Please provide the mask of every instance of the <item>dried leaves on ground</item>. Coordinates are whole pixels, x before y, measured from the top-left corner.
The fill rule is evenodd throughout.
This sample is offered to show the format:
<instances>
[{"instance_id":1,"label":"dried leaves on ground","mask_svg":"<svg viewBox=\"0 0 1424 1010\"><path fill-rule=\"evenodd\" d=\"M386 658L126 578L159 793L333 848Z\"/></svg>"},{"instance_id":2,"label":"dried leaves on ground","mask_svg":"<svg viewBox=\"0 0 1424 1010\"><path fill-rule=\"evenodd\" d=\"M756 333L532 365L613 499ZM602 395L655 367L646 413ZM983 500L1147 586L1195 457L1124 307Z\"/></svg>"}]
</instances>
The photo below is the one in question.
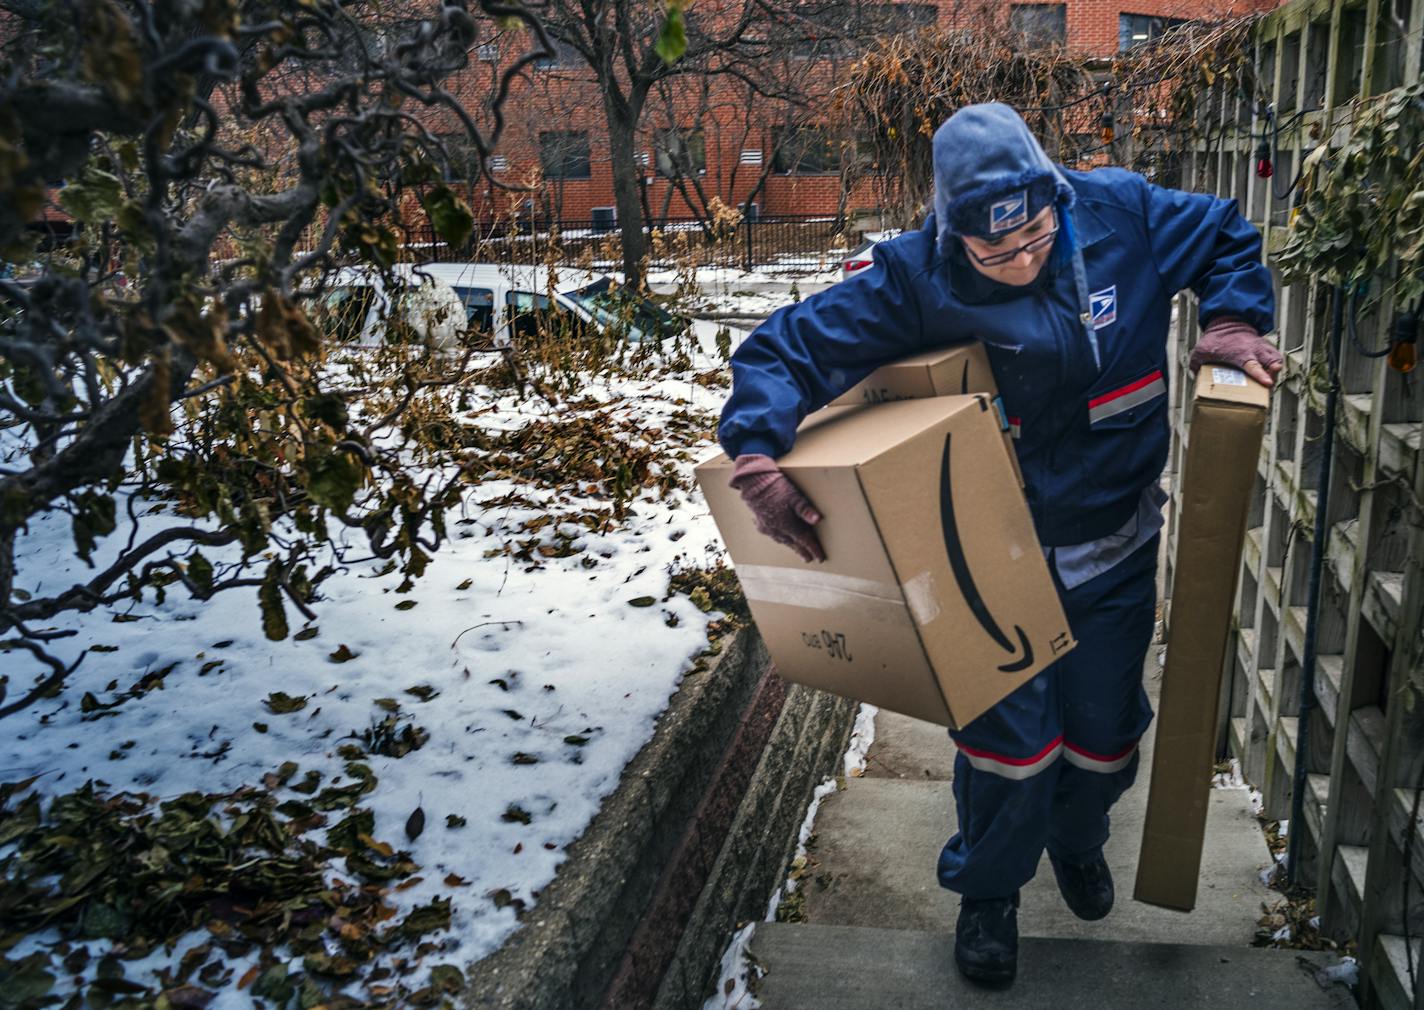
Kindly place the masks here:
<instances>
[{"instance_id":1,"label":"dried leaves on ground","mask_svg":"<svg viewBox=\"0 0 1424 1010\"><path fill-rule=\"evenodd\" d=\"M245 787L223 795L193 792L163 802L142 793L108 793L95 783L45 801L24 782L0 787L0 1009L202 1007L232 982L269 1007L384 1008L439 1005L462 988L463 978L455 966L440 965L428 977L417 968L446 945L434 935L450 926L451 902L440 897L401 916L391 896L420 870L408 853L373 837L374 815L357 803L377 782L367 766L351 761L342 777L318 792L285 787L298 770L289 763L265 780L272 788ZM174 954L152 984L128 979L126 966L155 952ZM63 978L66 996L54 993Z\"/></svg>"}]
</instances>

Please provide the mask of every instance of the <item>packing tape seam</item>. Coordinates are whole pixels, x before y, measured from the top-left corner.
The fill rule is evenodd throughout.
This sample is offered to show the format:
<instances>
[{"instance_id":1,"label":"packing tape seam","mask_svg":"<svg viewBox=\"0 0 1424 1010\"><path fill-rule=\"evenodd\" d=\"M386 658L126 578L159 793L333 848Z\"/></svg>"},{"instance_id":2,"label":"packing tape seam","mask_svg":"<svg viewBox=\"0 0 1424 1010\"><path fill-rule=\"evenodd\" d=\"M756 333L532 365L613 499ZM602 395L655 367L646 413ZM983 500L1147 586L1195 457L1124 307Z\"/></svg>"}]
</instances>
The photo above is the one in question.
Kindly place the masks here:
<instances>
[{"instance_id":1,"label":"packing tape seam","mask_svg":"<svg viewBox=\"0 0 1424 1010\"><path fill-rule=\"evenodd\" d=\"M897 613L904 613L905 605L902 600L889 600L882 597L826 588L803 589L786 586L766 586L763 591L749 590L744 583L743 594L748 601L788 605L807 610L836 610L852 603L892 608Z\"/></svg>"},{"instance_id":2,"label":"packing tape seam","mask_svg":"<svg viewBox=\"0 0 1424 1010\"><path fill-rule=\"evenodd\" d=\"M829 591L882 600L902 605L904 600L897 584L832 573L812 571L784 566L752 565L739 565L735 569L746 596L752 596L748 585L779 586L797 589Z\"/></svg>"}]
</instances>

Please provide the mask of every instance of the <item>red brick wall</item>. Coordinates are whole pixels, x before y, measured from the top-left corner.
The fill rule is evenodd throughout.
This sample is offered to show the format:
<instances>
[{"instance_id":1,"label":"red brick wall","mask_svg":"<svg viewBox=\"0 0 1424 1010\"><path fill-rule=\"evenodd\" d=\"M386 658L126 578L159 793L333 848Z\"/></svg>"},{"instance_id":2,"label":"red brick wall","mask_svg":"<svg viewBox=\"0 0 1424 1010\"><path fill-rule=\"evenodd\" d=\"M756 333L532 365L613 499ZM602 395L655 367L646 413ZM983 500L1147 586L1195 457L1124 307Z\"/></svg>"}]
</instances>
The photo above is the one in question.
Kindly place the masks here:
<instances>
[{"instance_id":1,"label":"red brick wall","mask_svg":"<svg viewBox=\"0 0 1424 1010\"><path fill-rule=\"evenodd\" d=\"M601 99L582 69L527 70L528 79L517 83L506 106L509 124L498 149L509 165L493 177L507 183L525 182L539 166L538 134L544 130L587 130L590 143L590 179L545 180L536 201L541 210L568 221L588 220L594 207L614 207L610 159ZM638 150L649 159L644 170L647 205L655 215L690 216L691 210L680 192L668 197L671 182L656 175L653 132L675 120L682 125L697 121L703 126L707 165L699 180L707 198L715 194L727 205L740 206L756 183L762 167L738 164L743 149L760 149L764 164L772 159L772 125L787 121L786 110L766 103L753 109L726 79L717 79L706 93L683 94L680 88L672 117L657 98L649 99ZM1278 0L1066 0L1067 44L1073 50L1106 56L1118 52L1120 13L1186 18L1212 18L1274 7ZM840 178L836 175L770 175L756 197L762 215L835 213L840 203ZM495 64L477 63L468 74L465 92L472 110L487 93ZM872 183L859 184L844 203L847 210L877 206L882 200ZM488 190L481 214L506 210L530 196ZM516 35L499 40L501 62L529 49L528 36ZM827 75L828 71L806 62L788 62L786 72ZM938 0L942 25L950 22L955 0Z\"/></svg>"}]
</instances>

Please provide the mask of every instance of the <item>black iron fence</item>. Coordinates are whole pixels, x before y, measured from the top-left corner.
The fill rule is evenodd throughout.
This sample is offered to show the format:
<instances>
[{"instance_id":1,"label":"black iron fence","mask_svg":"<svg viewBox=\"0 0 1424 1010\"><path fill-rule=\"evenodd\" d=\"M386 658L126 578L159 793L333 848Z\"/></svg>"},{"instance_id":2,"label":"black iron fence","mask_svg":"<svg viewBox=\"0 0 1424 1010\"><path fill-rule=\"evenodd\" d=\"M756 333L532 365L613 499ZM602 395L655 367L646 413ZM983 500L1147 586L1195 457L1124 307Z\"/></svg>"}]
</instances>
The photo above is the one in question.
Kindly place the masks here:
<instances>
[{"instance_id":1,"label":"black iron fence","mask_svg":"<svg viewBox=\"0 0 1424 1010\"><path fill-rule=\"evenodd\" d=\"M857 233L847 229L845 218L826 215L749 217L730 223L704 221L696 218L665 218L645 227L650 269L671 269L687 265L776 272L801 272L837 269L846 251L861 241ZM427 225L413 228L406 239L406 249L422 262L578 263L601 269L622 268L622 233L612 219L564 220L521 220L477 223L469 239L456 247L443 240Z\"/></svg>"}]
</instances>

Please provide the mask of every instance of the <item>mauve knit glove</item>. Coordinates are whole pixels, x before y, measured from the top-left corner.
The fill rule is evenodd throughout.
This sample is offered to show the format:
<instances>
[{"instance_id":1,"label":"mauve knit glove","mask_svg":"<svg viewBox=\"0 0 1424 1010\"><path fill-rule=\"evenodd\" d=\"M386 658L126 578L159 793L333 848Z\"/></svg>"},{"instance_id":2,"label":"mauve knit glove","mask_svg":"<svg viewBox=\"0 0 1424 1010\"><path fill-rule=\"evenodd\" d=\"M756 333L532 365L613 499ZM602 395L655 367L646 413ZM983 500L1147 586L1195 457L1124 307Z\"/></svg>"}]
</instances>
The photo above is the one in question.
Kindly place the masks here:
<instances>
[{"instance_id":1,"label":"mauve knit glove","mask_svg":"<svg viewBox=\"0 0 1424 1010\"><path fill-rule=\"evenodd\" d=\"M1254 379L1266 386L1273 385L1273 378L1282 368L1282 357L1277 349L1248 323L1236 317L1216 317L1206 328L1193 350L1189 360L1189 368L1194 373L1203 365L1213 363L1229 365L1244 371Z\"/></svg>"},{"instance_id":2,"label":"mauve knit glove","mask_svg":"<svg viewBox=\"0 0 1424 1010\"><path fill-rule=\"evenodd\" d=\"M821 521L822 516L768 455L744 454L736 457L733 474L728 484L736 490L753 513L758 531L779 543L791 548L806 562L825 560L825 554L812 527Z\"/></svg>"}]
</instances>

